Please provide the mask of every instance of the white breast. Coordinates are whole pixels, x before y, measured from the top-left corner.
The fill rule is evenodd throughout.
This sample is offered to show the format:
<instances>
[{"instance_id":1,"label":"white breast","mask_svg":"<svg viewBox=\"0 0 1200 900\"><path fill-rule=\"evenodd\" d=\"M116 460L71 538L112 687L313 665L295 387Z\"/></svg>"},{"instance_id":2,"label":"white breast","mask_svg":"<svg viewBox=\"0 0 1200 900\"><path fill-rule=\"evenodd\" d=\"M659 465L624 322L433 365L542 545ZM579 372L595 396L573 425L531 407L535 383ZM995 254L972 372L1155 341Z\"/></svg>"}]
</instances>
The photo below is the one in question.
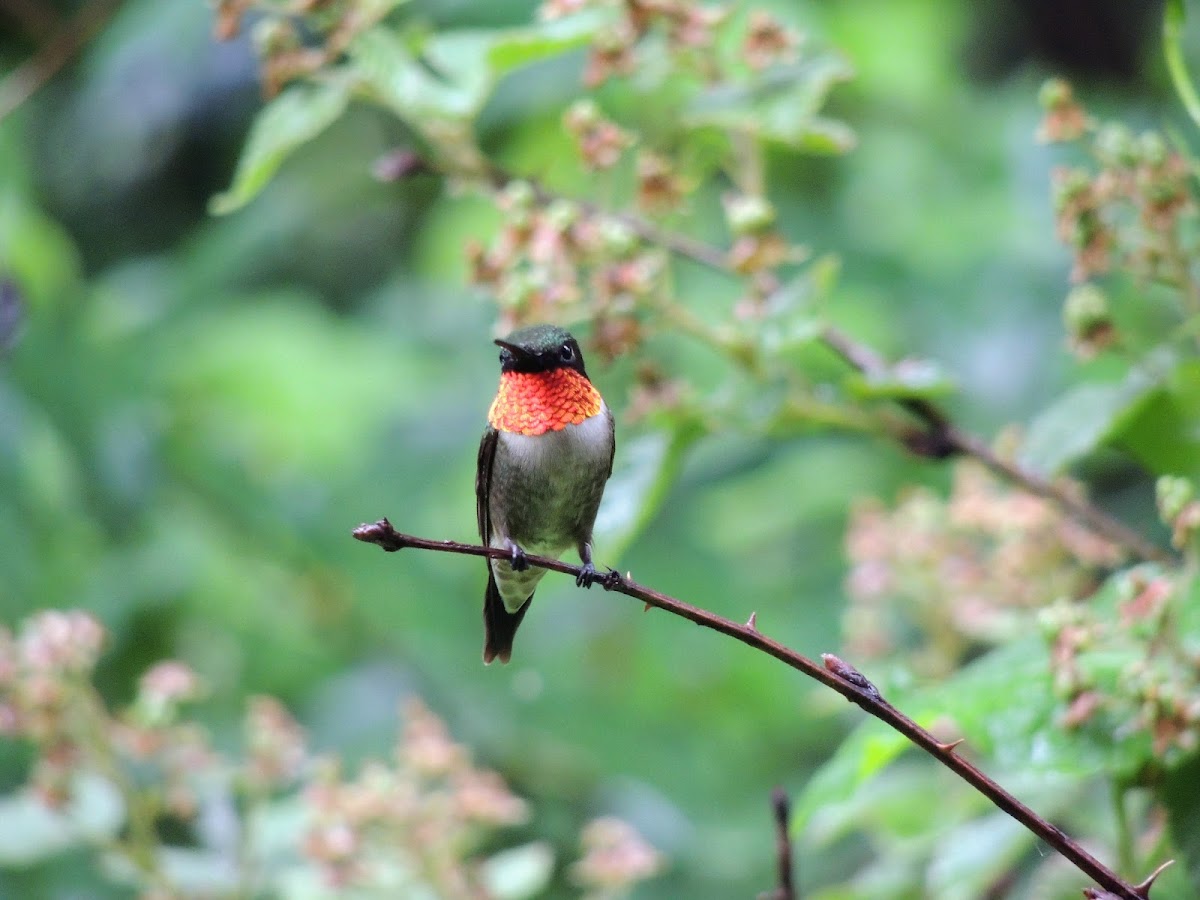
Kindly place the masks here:
<instances>
[{"instance_id":1,"label":"white breast","mask_svg":"<svg viewBox=\"0 0 1200 900\"><path fill-rule=\"evenodd\" d=\"M500 437L509 453L519 458L531 468L551 471L566 467L576 467L609 466L611 449L608 438L608 415L606 407L602 400L600 411L577 425L567 425L563 430L547 432L541 435L525 435L509 432L502 432Z\"/></svg>"}]
</instances>

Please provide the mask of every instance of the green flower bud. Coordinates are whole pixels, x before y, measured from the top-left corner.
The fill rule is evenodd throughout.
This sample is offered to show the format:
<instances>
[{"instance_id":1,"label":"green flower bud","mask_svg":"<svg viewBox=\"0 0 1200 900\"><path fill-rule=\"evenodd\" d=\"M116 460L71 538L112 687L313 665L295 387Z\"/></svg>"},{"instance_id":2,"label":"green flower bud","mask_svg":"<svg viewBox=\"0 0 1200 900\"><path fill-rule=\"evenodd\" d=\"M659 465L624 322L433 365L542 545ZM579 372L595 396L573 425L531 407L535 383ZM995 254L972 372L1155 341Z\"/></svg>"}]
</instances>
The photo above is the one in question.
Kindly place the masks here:
<instances>
[{"instance_id":1,"label":"green flower bud","mask_svg":"<svg viewBox=\"0 0 1200 900\"><path fill-rule=\"evenodd\" d=\"M1145 132L1138 137L1138 150L1143 161L1152 166L1161 166L1167 159L1167 146L1162 136L1155 132Z\"/></svg>"},{"instance_id":2,"label":"green flower bud","mask_svg":"<svg viewBox=\"0 0 1200 900\"><path fill-rule=\"evenodd\" d=\"M498 200L501 207L507 211L527 211L533 207L536 197L535 191L530 183L522 180L513 180L506 185L499 195Z\"/></svg>"},{"instance_id":3,"label":"green flower bud","mask_svg":"<svg viewBox=\"0 0 1200 900\"><path fill-rule=\"evenodd\" d=\"M583 99L572 104L565 113L564 120L568 127L574 129L581 129L597 122L601 117L599 108L595 102L589 99Z\"/></svg>"},{"instance_id":4,"label":"green flower bud","mask_svg":"<svg viewBox=\"0 0 1200 900\"><path fill-rule=\"evenodd\" d=\"M1056 210L1061 211L1068 203L1079 198L1091 190L1091 177L1086 170L1078 168L1061 170L1056 175L1053 186L1053 201Z\"/></svg>"},{"instance_id":5,"label":"green flower bud","mask_svg":"<svg viewBox=\"0 0 1200 900\"><path fill-rule=\"evenodd\" d=\"M1097 154L1103 164L1120 167L1129 167L1137 164L1139 152L1138 145L1129 129L1121 123L1110 123L1103 126L1096 136L1095 147Z\"/></svg>"},{"instance_id":6,"label":"green flower bud","mask_svg":"<svg viewBox=\"0 0 1200 900\"><path fill-rule=\"evenodd\" d=\"M573 225L579 218L579 208L577 204L569 200L560 198L555 200L545 209L544 216L546 223L559 232L565 231Z\"/></svg>"},{"instance_id":7,"label":"green flower bud","mask_svg":"<svg viewBox=\"0 0 1200 900\"><path fill-rule=\"evenodd\" d=\"M773 225L776 219L775 207L767 200L761 196L736 195L725 199L724 205L726 218L733 233L738 236L762 232Z\"/></svg>"},{"instance_id":8,"label":"green flower bud","mask_svg":"<svg viewBox=\"0 0 1200 900\"><path fill-rule=\"evenodd\" d=\"M1041 86L1038 95L1038 101L1042 108L1048 111L1053 110L1073 101L1073 93L1070 85L1067 81L1057 78L1047 79Z\"/></svg>"},{"instance_id":9,"label":"green flower bud","mask_svg":"<svg viewBox=\"0 0 1200 900\"><path fill-rule=\"evenodd\" d=\"M1177 519L1184 509L1195 497L1195 487L1188 479L1174 476L1161 476L1156 483L1156 500L1160 515L1166 524L1171 524Z\"/></svg>"},{"instance_id":10,"label":"green flower bud","mask_svg":"<svg viewBox=\"0 0 1200 900\"><path fill-rule=\"evenodd\" d=\"M611 218L605 218L600 225L601 240L605 249L609 252L618 255L622 255L630 252L636 248L638 241L637 236L629 226L617 219Z\"/></svg>"},{"instance_id":11,"label":"green flower bud","mask_svg":"<svg viewBox=\"0 0 1200 900\"><path fill-rule=\"evenodd\" d=\"M1064 323L1070 335L1078 337L1087 337L1094 334L1101 329L1111 327L1112 321L1107 300L1103 292L1093 284L1086 283L1074 287L1069 293L1066 299L1063 312Z\"/></svg>"},{"instance_id":12,"label":"green flower bud","mask_svg":"<svg viewBox=\"0 0 1200 900\"><path fill-rule=\"evenodd\" d=\"M265 18L255 24L252 31L252 41L259 55L268 57L300 47L300 41L294 26L288 20Z\"/></svg>"}]
</instances>

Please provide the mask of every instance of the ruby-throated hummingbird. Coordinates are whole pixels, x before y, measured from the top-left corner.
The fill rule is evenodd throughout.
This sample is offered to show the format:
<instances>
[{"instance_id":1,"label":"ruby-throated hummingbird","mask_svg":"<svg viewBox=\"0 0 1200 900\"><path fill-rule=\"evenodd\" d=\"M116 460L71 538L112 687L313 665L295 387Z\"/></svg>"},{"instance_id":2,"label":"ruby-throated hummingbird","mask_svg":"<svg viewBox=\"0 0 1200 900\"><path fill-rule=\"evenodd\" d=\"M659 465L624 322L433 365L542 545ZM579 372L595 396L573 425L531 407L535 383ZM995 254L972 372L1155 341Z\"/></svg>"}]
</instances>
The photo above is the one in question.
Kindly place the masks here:
<instances>
[{"instance_id":1,"label":"ruby-throated hummingbird","mask_svg":"<svg viewBox=\"0 0 1200 900\"><path fill-rule=\"evenodd\" d=\"M579 345L568 332L555 326L540 325L522 329L495 343L500 346L501 383L488 415L489 423L479 447L476 489L479 532L484 545L506 549L509 559L490 559L483 614L485 626L484 661L510 661L513 639L545 570L527 565L525 553L557 558L574 545L584 566L576 582L585 587L604 577L597 572L592 561L592 531L606 482L611 474L615 445L614 419L600 394L588 379Z\"/></svg>"}]
</instances>

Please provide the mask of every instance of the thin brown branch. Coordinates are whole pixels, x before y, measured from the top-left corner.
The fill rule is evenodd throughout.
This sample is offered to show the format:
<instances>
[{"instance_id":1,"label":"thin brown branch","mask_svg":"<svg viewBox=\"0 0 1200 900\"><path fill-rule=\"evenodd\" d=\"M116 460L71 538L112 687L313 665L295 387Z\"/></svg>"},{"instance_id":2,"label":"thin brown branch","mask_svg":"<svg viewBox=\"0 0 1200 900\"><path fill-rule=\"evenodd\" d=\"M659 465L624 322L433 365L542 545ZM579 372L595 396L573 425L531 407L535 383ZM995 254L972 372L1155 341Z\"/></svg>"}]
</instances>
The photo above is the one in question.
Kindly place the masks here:
<instances>
[{"instance_id":1,"label":"thin brown branch","mask_svg":"<svg viewBox=\"0 0 1200 900\"><path fill-rule=\"evenodd\" d=\"M937 458L960 455L973 457L997 476L1055 504L1067 514L1095 533L1125 548L1140 558L1169 562L1174 559L1171 553L1157 546L1135 531L1097 507L1078 497L1051 481L1011 460L1002 457L984 440L954 425L943 411L929 401L911 397L900 404L926 428L920 434L903 436L904 443L916 452ZM868 376L880 375L886 373L887 365L873 350L858 343L837 329L830 327L823 330L822 341L856 370Z\"/></svg>"},{"instance_id":2,"label":"thin brown branch","mask_svg":"<svg viewBox=\"0 0 1200 900\"><path fill-rule=\"evenodd\" d=\"M1131 551L1142 559L1174 563L1176 557L1099 508L1071 494L1052 482L1035 473L999 456L993 448L979 438L952 426L949 431L952 442L966 454L975 458L994 473L1036 495L1051 500L1065 512L1094 532Z\"/></svg>"},{"instance_id":3,"label":"thin brown branch","mask_svg":"<svg viewBox=\"0 0 1200 900\"><path fill-rule=\"evenodd\" d=\"M1104 890L1121 900L1147 900L1150 888L1129 884L1088 852L1062 830L1048 822L980 770L886 701L869 680L846 662L827 654L823 666L761 633L756 627L740 624L619 576L611 579L604 587L728 636L766 654L834 690L920 747L956 774L1059 853ZM389 552L406 548L421 549L492 558L508 558L504 549L417 537L397 532L386 518L375 523L361 525L352 532L356 539L379 546ZM574 576L580 575L580 567L545 557L527 556L528 564Z\"/></svg>"},{"instance_id":4,"label":"thin brown branch","mask_svg":"<svg viewBox=\"0 0 1200 900\"><path fill-rule=\"evenodd\" d=\"M799 900L794 882L792 845L789 832L790 816L790 802L787 794L782 788L776 787L772 793L772 807L776 831L776 851L778 867L778 886L773 896L773 900Z\"/></svg>"},{"instance_id":5,"label":"thin brown branch","mask_svg":"<svg viewBox=\"0 0 1200 900\"><path fill-rule=\"evenodd\" d=\"M98 0L82 8L77 14L59 28L29 59L14 70L0 82L0 121L4 120L54 77L103 26L120 5L121 0Z\"/></svg>"}]
</instances>

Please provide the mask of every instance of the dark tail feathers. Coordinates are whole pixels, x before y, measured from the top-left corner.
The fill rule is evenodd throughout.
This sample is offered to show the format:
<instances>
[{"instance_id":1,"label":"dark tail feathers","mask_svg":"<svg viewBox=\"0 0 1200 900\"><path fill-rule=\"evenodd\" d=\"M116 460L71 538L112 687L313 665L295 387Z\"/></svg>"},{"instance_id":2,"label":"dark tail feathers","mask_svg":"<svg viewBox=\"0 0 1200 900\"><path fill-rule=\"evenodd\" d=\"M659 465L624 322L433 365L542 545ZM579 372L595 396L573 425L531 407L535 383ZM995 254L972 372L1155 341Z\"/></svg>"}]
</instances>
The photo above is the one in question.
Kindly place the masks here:
<instances>
[{"instance_id":1,"label":"dark tail feathers","mask_svg":"<svg viewBox=\"0 0 1200 900\"><path fill-rule=\"evenodd\" d=\"M485 596L483 615L485 627L485 642L483 657L485 664L489 664L498 657L502 663L509 663L515 634L527 611L533 598L532 594L515 613L508 613L489 566L489 576Z\"/></svg>"}]
</instances>

